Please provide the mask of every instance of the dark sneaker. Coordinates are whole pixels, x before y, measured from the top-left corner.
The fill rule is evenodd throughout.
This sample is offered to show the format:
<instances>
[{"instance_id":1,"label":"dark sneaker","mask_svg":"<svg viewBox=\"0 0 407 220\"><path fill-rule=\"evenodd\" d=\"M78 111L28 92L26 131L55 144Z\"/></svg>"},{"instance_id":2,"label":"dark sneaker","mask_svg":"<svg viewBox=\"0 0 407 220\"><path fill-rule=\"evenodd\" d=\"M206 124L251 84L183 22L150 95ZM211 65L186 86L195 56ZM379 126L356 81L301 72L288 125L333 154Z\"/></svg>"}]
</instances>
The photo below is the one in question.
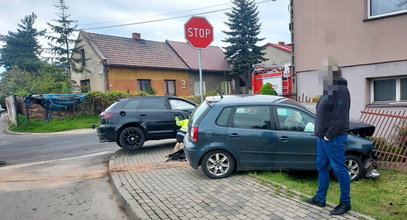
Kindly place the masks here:
<instances>
[{"instance_id":1,"label":"dark sneaker","mask_svg":"<svg viewBox=\"0 0 407 220\"><path fill-rule=\"evenodd\" d=\"M307 203L321 207L325 207L326 205L326 203L324 202L322 202L315 198L317 197L315 195L314 197L306 200Z\"/></svg>"},{"instance_id":2,"label":"dark sneaker","mask_svg":"<svg viewBox=\"0 0 407 220\"><path fill-rule=\"evenodd\" d=\"M332 215L341 215L345 213L346 213L351 210L351 205L349 204L341 203L333 209L330 213Z\"/></svg>"},{"instance_id":3,"label":"dark sneaker","mask_svg":"<svg viewBox=\"0 0 407 220\"><path fill-rule=\"evenodd\" d=\"M1 161L0 159L0 165L6 165L7 162L5 161Z\"/></svg>"}]
</instances>

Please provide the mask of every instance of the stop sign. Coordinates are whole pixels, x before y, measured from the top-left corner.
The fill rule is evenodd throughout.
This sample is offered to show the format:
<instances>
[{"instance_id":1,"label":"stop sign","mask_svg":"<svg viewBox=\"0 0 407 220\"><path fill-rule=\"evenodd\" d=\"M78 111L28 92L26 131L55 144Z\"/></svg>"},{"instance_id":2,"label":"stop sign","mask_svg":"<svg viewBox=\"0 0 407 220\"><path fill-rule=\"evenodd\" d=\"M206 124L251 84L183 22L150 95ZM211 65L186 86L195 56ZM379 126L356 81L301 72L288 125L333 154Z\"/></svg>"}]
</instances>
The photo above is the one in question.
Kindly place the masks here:
<instances>
[{"instance_id":1,"label":"stop sign","mask_svg":"<svg viewBox=\"0 0 407 220\"><path fill-rule=\"evenodd\" d=\"M186 39L193 47L198 48L205 48L209 46L209 45L213 40L213 29L211 25L206 19L205 17L191 17L185 24L185 37Z\"/></svg>"}]
</instances>

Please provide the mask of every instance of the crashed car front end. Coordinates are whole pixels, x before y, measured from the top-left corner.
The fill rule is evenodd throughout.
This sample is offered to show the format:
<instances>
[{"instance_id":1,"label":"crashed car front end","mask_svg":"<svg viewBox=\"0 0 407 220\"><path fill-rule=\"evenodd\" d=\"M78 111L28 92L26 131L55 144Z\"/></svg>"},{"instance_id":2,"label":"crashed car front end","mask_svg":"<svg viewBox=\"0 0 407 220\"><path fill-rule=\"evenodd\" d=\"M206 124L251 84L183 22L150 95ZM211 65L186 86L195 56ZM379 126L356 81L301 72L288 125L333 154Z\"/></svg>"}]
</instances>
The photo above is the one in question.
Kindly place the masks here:
<instances>
[{"instance_id":1,"label":"crashed car front end","mask_svg":"<svg viewBox=\"0 0 407 220\"><path fill-rule=\"evenodd\" d=\"M378 167L377 164L377 158L374 154L373 151L370 151L369 153L365 155L363 159L364 169L364 174L366 178L376 178L380 176L380 173L375 169Z\"/></svg>"},{"instance_id":2,"label":"crashed car front end","mask_svg":"<svg viewBox=\"0 0 407 220\"><path fill-rule=\"evenodd\" d=\"M374 153L374 147L373 143L372 143L367 146L365 144L365 147L369 148L368 153L364 154L362 160L363 164L364 176L367 178L376 178L380 176L380 173L375 169L378 167L377 162L377 157ZM348 133L367 139L367 137L371 137L374 134L375 128L373 125L368 124L357 121L351 121L350 124L350 128L348 131Z\"/></svg>"}]
</instances>

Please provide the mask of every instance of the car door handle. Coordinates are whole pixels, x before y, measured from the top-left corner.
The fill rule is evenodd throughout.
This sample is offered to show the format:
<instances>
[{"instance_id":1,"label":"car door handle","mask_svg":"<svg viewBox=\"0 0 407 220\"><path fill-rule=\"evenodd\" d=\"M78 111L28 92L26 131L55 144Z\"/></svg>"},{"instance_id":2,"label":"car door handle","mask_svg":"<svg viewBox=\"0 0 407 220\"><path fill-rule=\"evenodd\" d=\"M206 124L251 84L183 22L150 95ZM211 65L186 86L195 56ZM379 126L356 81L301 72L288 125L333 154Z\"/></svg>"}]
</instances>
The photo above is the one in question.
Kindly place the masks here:
<instances>
[{"instance_id":1,"label":"car door handle","mask_svg":"<svg viewBox=\"0 0 407 220\"><path fill-rule=\"evenodd\" d=\"M239 135L235 133L231 134L230 133L229 137L234 138L240 137L239 136Z\"/></svg>"},{"instance_id":2,"label":"car door handle","mask_svg":"<svg viewBox=\"0 0 407 220\"><path fill-rule=\"evenodd\" d=\"M140 116L146 116L146 114L140 114Z\"/></svg>"},{"instance_id":3,"label":"car door handle","mask_svg":"<svg viewBox=\"0 0 407 220\"><path fill-rule=\"evenodd\" d=\"M288 142L288 137L287 136L283 136L278 139L283 142Z\"/></svg>"}]
</instances>

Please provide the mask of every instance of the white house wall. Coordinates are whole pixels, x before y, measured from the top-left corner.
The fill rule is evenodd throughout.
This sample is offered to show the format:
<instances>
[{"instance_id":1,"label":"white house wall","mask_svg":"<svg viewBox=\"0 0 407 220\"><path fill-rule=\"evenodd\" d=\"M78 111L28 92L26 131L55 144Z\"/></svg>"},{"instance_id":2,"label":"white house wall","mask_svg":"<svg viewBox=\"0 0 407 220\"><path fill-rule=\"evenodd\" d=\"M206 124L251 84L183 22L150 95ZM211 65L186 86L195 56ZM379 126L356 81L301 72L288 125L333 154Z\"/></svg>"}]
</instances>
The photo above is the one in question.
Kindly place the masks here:
<instances>
[{"instance_id":1,"label":"white house wall","mask_svg":"<svg viewBox=\"0 0 407 220\"><path fill-rule=\"evenodd\" d=\"M99 91L103 92L108 91L106 85L107 81L106 76L106 71L103 65L102 61L97 54L87 42L83 37L81 43L85 51L86 63L85 69L89 70L82 73L72 73L72 80L75 80L80 87L80 81L88 79L90 80L90 89ZM79 57L81 54L75 54L75 57Z\"/></svg>"}]
</instances>

